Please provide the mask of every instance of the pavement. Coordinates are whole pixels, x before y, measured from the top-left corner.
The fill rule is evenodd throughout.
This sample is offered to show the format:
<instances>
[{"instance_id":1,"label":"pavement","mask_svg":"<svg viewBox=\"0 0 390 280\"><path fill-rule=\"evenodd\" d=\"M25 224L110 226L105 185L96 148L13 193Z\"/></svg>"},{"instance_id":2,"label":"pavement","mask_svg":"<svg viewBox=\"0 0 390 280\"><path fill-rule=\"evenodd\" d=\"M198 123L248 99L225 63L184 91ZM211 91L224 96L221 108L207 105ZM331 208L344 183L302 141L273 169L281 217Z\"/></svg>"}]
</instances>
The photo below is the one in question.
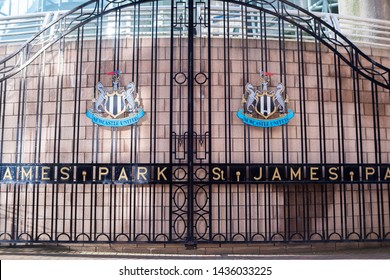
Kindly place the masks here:
<instances>
[{"instance_id":1,"label":"pavement","mask_svg":"<svg viewBox=\"0 0 390 280\"><path fill-rule=\"evenodd\" d=\"M0 244L0 260L70 260L127 259L198 259L203 260L211 259L216 260L243 259L292 260L340 260L344 259L349 260L367 259L374 260L390 260L390 247L388 243L384 244L379 243L371 246L344 246L340 249L334 250L332 246L318 247L314 247L310 244L286 247L286 245L280 246L276 246L271 250L263 250L261 245L249 246L236 253L232 250L221 249L217 247L205 254L202 246L199 246L197 250L179 250L180 253L172 253L172 250L158 250L157 254L152 245L142 246L143 250L138 250L134 245L129 247L123 246L121 250L114 246L101 246L97 245L91 246L72 246L59 244L53 245L14 245ZM260 253L253 253L253 247L260 248ZM183 248L183 245L177 245L178 248Z\"/></svg>"}]
</instances>

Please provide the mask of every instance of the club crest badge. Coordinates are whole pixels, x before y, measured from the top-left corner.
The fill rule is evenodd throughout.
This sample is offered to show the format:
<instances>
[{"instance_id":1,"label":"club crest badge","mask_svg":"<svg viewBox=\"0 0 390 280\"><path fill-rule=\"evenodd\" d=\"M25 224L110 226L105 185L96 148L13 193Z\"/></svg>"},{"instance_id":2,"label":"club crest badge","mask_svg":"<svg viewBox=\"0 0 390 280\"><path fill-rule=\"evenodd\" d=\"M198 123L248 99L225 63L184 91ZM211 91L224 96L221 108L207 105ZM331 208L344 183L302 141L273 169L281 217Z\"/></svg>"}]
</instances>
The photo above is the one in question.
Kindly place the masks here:
<instances>
[{"instance_id":1,"label":"club crest badge","mask_svg":"<svg viewBox=\"0 0 390 280\"><path fill-rule=\"evenodd\" d=\"M268 86L272 73L260 71L261 84L260 89L256 89L251 83L247 83L245 87L245 92L242 97L242 102L243 108L237 112L237 117L242 120L246 124L258 127L273 127L287 124L294 116L294 112L290 109L287 108L288 98L287 93L286 95L284 86L281 82L277 85L276 90L269 90Z\"/></svg>"},{"instance_id":2,"label":"club crest badge","mask_svg":"<svg viewBox=\"0 0 390 280\"><path fill-rule=\"evenodd\" d=\"M135 86L134 82L130 82L125 88L120 87L119 80L120 71L117 71L106 73L112 75L112 89L106 89L100 81L96 86L96 92L99 94L97 98L93 100L93 105L86 113L87 117L91 119L93 123L103 126L114 127L119 127L128 126L138 122L144 115L144 111L141 107L141 100L138 93L135 92Z\"/></svg>"}]
</instances>

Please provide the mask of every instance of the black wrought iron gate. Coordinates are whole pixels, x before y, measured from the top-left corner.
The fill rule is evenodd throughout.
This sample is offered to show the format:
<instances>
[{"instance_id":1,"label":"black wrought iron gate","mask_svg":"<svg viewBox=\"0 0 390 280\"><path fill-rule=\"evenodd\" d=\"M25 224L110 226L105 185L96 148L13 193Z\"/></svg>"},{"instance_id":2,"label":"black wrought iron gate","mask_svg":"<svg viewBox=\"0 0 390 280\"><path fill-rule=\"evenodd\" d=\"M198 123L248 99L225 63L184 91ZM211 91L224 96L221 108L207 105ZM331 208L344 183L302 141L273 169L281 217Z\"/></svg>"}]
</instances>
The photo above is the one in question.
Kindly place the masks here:
<instances>
[{"instance_id":1,"label":"black wrought iron gate","mask_svg":"<svg viewBox=\"0 0 390 280\"><path fill-rule=\"evenodd\" d=\"M0 61L1 186L0 193L0 237L5 242L178 242L193 246L200 242L255 242L389 240L390 227L389 114L388 108L389 69L373 61L326 22L284 0L234 1L191 0L151 1L96 0L88 2L67 14L36 36L14 54ZM264 128L244 124L237 116L248 83L261 85L260 71L274 72L269 85L273 90L282 81L288 95L288 105L296 114L288 125ZM120 70L121 85L133 82L146 114L137 123L122 127L95 124L84 114L100 99L95 87L100 80L105 87L111 86L111 76L103 73Z\"/></svg>"}]
</instances>

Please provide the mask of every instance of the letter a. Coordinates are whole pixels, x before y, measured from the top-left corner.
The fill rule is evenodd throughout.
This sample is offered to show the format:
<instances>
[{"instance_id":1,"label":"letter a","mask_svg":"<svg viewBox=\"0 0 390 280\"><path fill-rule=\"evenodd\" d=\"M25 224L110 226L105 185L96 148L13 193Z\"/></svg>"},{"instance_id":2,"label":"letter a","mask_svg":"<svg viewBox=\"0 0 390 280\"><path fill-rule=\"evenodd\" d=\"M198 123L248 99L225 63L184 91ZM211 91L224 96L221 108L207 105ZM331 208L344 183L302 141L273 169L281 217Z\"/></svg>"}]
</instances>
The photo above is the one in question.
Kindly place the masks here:
<instances>
[{"instance_id":1,"label":"letter a","mask_svg":"<svg viewBox=\"0 0 390 280\"><path fill-rule=\"evenodd\" d=\"M281 176L277 167L276 166L272 179L272 181L276 181L274 180L276 179L280 180L278 181L282 180Z\"/></svg>"},{"instance_id":2,"label":"letter a","mask_svg":"<svg viewBox=\"0 0 390 280\"><path fill-rule=\"evenodd\" d=\"M3 180L13 180L11 172L8 166L5 173L4 172Z\"/></svg>"},{"instance_id":3,"label":"letter a","mask_svg":"<svg viewBox=\"0 0 390 280\"><path fill-rule=\"evenodd\" d=\"M386 173L384 179L385 180L386 180L390 179L390 168L387 168Z\"/></svg>"},{"instance_id":4,"label":"letter a","mask_svg":"<svg viewBox=\"0 0 390 280\"><path fill-rule=\"evenodd\" d=\"M127 181L129 180L125 169L124 166L121 170L121 172L119 176L118 181L125 180L123 181Z\"/></svg>"}]
</instances>

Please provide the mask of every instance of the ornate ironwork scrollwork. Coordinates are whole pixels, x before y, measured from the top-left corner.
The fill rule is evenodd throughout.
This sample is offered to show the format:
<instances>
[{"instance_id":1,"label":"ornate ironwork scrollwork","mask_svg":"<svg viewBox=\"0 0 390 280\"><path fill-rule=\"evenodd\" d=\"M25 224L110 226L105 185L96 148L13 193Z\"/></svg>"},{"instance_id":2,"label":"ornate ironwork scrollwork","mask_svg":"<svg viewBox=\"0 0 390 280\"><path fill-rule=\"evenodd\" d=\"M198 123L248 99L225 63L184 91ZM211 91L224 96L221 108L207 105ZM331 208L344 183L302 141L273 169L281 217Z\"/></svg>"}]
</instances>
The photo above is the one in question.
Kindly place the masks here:
<instances>
[{"instance_id":1,"label":"ornate ironwork scrollwork","mask_svg":"<svg viewBox=\"0 0 390 280\"><path fill-rule=\"evenodd\" d=\"M267 13L271 13L280 18L286 20L325 44L341 57L346 62L355 70L374 83L386 88L390 89L390 69L378 63L364 54L361 50L342 34L333 26L315 15L286 0L263 0L247 1L233 1L236 2L242 2L250 7L257 8ZM342 47L346 54L338 50L338 47ZM335 37L329 37L330 33Z\"/></svg>"},{"instance_id":2,"label":"ornate ironwork scrollwork","mask_svg":"<svg viewBox=\"0 0 390 280\"><path fill-rule=\"evenodd\" d=\"M173 204L172 213L172 229L173 233L172 240L184 240L187 229L187 217L188 213L186 208L188 200L186 192L186 186L182 185L174 185L175 191L174 189L172 200Z\"/></svg>"},{"instance_id":3,"label":"ornate ironwork scrollwork","mask_svg":"<svg viewBox=\"0 0 390 280\"><path fill-rule=\"evenodd\" d=\"M320 18L296 5L285 0L257 0L253 1L243 0L231 0L226 2L248 6L274 15L289 22L323 42L335 51L344 60L352 67L374 83L386 88L390 88L390 69L376 62L367 56L349 40L344 36L333 26ZM101 0L93 0L85 3L67 13L38 33L16 52L5 58L0 61L0 73L4 76L0 78L0 82L14 75L34 60L41 53L58 40L76 28L88 22L93 18L98 17L106 13L111 9L117 9L129 4L140 4L146 1L122 0L106 0L107 6L99 8ZM173 7L175 16L173 21L173 25L178 25L186 24L188 9L186 1L177 1ZM202 24L207 24L206 13L204 12L196 21L200 20ZM341 47L348 52L345 54L336 49ZM202 1L197 1L195 5L207 5ZM31 48L38 49L31 53ZM54 27L54 32L47 32L53 29ZM181 4L183 9L178 9ZM40 48L33 48L38 45ZM206 10L205 6L202 11Z\"/></svg>"}]
</instances>

